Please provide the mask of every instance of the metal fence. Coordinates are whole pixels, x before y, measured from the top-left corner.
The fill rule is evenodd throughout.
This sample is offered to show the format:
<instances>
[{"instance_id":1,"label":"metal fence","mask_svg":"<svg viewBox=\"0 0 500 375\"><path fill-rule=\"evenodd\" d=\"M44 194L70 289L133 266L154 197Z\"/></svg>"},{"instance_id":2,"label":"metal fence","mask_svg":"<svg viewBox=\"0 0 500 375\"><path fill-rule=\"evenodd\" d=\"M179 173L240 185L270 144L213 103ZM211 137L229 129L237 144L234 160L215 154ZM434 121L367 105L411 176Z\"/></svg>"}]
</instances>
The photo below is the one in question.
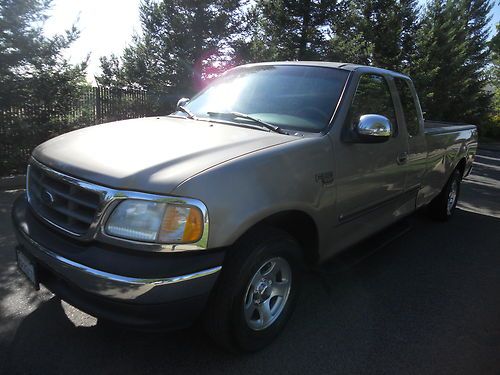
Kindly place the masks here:
<instances>
[{"instance_id":1,"label":"metal fence","mask_svg":"<svg viewBox=\"0 0 500 375\"><path fill-rule=\"evenodd\" d=\"M89 87L82 90L78 98L69 106L61 109L56 106L47 106L41 101L25 103L7 108L0 108L0 176L2 176L24 172L26 163L33 148L44 141L60 134L86 126L124 119L166 114L172 111L178 96L170 94L157 94L144 91L97 87Z\"/></svg>"}]
</instances>

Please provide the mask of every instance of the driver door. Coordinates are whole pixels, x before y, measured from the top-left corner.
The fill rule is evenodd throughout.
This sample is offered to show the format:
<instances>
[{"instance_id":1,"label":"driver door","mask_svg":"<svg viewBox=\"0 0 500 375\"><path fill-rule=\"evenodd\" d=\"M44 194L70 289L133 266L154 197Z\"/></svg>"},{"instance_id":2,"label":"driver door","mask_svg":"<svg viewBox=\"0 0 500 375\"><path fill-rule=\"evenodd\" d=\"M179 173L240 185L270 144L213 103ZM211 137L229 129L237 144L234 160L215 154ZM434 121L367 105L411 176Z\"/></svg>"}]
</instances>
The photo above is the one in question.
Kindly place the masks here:
<instances>
[{"instance_id":1,"label":"driver door","mask_svg":"<svg viewBox=\"0 0 500 375\"><path fill-rule=\"evenodd\" d=\"M336 201L337 239L345 244L349 245L389 224L399 216L399 210L404 200L405 175L406 175L405 159L408 149L406 137L401 136L398 127L392 90L386 77L382 75L370 73L360 75L358 85L352 101L349 113L343 134L354 131L361 116L368 114L375 114L387 117L392 125L392 135L382 143L366 143L361 140L349 141L343 136L335 142L334 151L334 156L336 167L337 197Z\"/></svg>"}]
</instances>

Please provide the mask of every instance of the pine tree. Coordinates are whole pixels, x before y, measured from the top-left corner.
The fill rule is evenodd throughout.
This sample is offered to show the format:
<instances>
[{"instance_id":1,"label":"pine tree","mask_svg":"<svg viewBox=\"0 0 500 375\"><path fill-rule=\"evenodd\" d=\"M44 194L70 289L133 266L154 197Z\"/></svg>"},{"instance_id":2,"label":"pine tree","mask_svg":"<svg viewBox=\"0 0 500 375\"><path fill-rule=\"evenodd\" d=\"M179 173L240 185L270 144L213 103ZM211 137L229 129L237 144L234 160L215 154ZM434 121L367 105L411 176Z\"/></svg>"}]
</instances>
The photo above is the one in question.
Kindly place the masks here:
<instances>
[{"instance_id":1,"label":"pine tree","mask_svg":"<svg viewBox=\"0 0 500 375\"><path fill-rule=\"evenodd\" d=\"M239 7L240 0L166 0L160 1L144 0L140 6L142 32L124 52L120 62L115 57L100 59L104 75L98 81L104 84L115 83L128 86L134 86L157 91L167 91L171 88L187 92L199 88L200 81L211 74L206 65L212 64L213 69L217 72L217 65L224 64L229 52L229 42L238 27Z\"/></svg>"},{"instance_id":2,"label":"pine tree","mask_svg":"<svg viewBox=\"0 0 500 375\"><path fill-rule=\"evenodd\" d=\"M484 119L490 100L489 94L484 90L486 85L487 45L487 29L491 4L489 0L467 0L455 1L434 0L427 8L423 17L422 28L418 36L417 54L412 72L428 117L436 120L461 121L479 123Z\"/></svg>"},{"instance_id":3,"label":"pine tree","mask_svg":"<svg viewBox=\"0 0 500 375\"><path fill-rule=\"evenodd\" d=\"M496 61L500 60L500 23L496 23L496 32L494 37L490 40L489 45L492 54L492 58L495 62Z\"/></svg>"},{"instance_id":4,"label":"pine tree","mask_svg":"<svg viewBox=\"0 0 500 375\"><path fill-rule=\"evenodd\" d=\"M330 0L258 0L247 16L250 22L249 33L251 42L242 44L243 59L249 61L278 60L322 60L326 41L325 27L335 8L337 2Z\"/></svg>"},{"instance_id":5,"label":"pine tree","mask_svg":"<svg viewBox=\"0 0 500 375\"><path fill-rule=\"evenodd\" d=\"M80 98L81 90L85 84L85 75L86 61L76 66L69 64L62 53L78 36L78 30L73 27L64 34L49 38L43 35L43 25L48 13L51 1L43 0L0 0L0 134L0 176L9 173L21 173L25 172L26 151L62 131L70 130L75 123L69 116L74 101Z\"/></svg>"},{"instance_id":6,"label":"pine tree","mask_svg":"<svg viewBox=\"0 0 500 375\"><path fill-rule=\"evenodd\" d=\"M64 34L48 38L43 35L42 28L51 4L51 0L0 0L0 106L7 107L26 101L38 101L46 104L51 103L62 109L77 94L78 86L84 81L85 62L78 66L72 66L62 57L62 52L78 38L79 32L74 26Z\"/></svg>"},{"instance_id":7,"label":"pine tree","mask_svg":"<svg viewBox=\"0 0 500 375\"><path fill-rule=\"evenodd\" d=\"M500 22L496 26L496 33L489 43L491 54L492 66L490 76L491 76L490 80L494 91L493 106L492 108L493 116L497 116L499 124L498 125L500 129Z\"/></svg>"},{"instance_id":8,"label":"pine tree","mask_svg":"<svg viewBox=\"0 0 500 375\"><path fill-rule=\"evenodd\" d=\"M410 71L416 52L417 34L420 27L420 22L419 18L420 8L418 4L418 0L400 0L399 4L399 8L401 24L401 28L399 42L400 49L399 62L401 71L406 73Z\"/></svg>"},{"instance_id":9,"label":"pine tree","mask_svg":"<svg viewBox=\"0 0 500 375\"><path fill-rule=\"evenodd\" d=\"M496 23L496 33L488 43L490 52L491 64L488 69L488 84L487 89L492 95L492 101L487 120L481 124L480 133L481 137L500 140L500 23Z\"/></svg>"},{"instance_id":10,"label":"pine tree","mask_svg":"<svg viewBox=\"0 0 500 375\"><path fill-rule=\"evenodd\" d=\"M428 117L436 119L443 119L443 115L439 112L444 106L443 100L449 95L446 82L446 75L449 71L448 66L442 63L447 59L451 59L453 47L450 18L447 13L445 0L434 0L427 5L424 13L421 28L417 34L417 41L416 54L410 74L413 78L421 101Z\"/></svg>"},{"instance_id":11,"label":"pine tree","mask_svg":"<svg viewBox=\"0 0 500 375\"><path fill-rule=\"evenodd\" d=\"M418 8L416 0L355 0L341 3L342 10L336 13L335 17L331 19L330 24L332 37L330 41L329 58L363 64L369 64L396 70L406 70L410 64L414 51L415 40L418 27Z\"/></svg>"},{"instance_id":12,"label":"pine tree","mask_svg":"<svg viewBox=\"0 0 500 375\"><path fill-rule=\"evenodd\" d=\"M370 64L373 51L373 45L362 31L363 18L361 12L359 1L343 1L338 6L336 11L328 21L329 35L328 46L326 52L329 60L333 61L346 62L365 65Z\"/></svg>"},{"instance_id":13,"label":"pine tree","mask_svg":"<svg viewBox=\"0 0 500 375\"><path fill-rule=\"evenodd\" d=\"M462 15L463 35L458 34L463 38L464 52L462 56L462 63L458 78L462 82L460 94L456 103L456 108L464 108L463 117L466 121L472 122L480 124L484 121L491 103L491 95L484 90L487 84L487 67L489 60L489 51L488 47L489 31L489 24L491 17L492 4L490 0L462 0L458 5L458 13Z\"/></svg>"}]
</instances>

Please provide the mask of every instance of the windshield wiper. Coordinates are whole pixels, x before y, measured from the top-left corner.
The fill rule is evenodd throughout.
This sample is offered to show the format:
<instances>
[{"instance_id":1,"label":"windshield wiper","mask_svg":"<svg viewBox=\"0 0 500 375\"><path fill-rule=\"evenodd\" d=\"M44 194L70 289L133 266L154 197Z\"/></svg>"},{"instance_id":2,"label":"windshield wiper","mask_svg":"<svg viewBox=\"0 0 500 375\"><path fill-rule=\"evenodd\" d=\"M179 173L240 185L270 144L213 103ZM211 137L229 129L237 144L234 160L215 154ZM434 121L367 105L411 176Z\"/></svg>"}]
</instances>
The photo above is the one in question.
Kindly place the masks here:
<instances>
[{"instance_id":1,"label":"windshield wiper","mask_svg":"<svg viewBox=\"0 0 500 375\"><path fill-rule=\"evenodd\" d=\"M195 120L197 119L195 115L190 110L183 106L178 106L177 109L182 112L186 114L189 119L193 119Z\"/></svg>"},{"instance_id":2,"label":"windshield wiper","mask_svg":"<svg viewBox=\"0 0 500 375\"><path fill-rule=\"evenodd\" d=\"M210 111L206 113L210 116L229 116L233 118L241 118L249 120L264 127L269 130L277 133L284 134L289 134L277 126L266 122L250 115L243 113L233 111L229 112L214 112Z\"/></svg>"}]
</instances>

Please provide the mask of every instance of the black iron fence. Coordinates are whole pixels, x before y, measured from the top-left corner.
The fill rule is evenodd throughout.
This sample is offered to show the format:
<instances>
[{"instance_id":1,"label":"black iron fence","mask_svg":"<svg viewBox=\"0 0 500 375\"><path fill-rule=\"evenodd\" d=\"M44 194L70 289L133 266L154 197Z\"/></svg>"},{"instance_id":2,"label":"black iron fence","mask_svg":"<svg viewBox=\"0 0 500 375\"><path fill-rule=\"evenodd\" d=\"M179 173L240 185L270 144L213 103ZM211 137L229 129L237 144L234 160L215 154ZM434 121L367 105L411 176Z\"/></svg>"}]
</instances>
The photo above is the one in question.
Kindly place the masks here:
<instances>
[{"instance_id":1,"label":"black iron fence","mask_svg":"<svg viewBox=\"0 0 500 375\"><path fill-rule=\"evenodd\" d=\"M82 90L81 94L71 105L61 109L54 105L48 106L41 102L32 102L6 108L0 108L0 176L2 176L24 172L26 163L33 148L44 141L60 134L86 126L124 119L167 114L172 111L179 96L172 94L157 94L144 91L96 87L89 87Z\"/></svg>"}]
</instances>

